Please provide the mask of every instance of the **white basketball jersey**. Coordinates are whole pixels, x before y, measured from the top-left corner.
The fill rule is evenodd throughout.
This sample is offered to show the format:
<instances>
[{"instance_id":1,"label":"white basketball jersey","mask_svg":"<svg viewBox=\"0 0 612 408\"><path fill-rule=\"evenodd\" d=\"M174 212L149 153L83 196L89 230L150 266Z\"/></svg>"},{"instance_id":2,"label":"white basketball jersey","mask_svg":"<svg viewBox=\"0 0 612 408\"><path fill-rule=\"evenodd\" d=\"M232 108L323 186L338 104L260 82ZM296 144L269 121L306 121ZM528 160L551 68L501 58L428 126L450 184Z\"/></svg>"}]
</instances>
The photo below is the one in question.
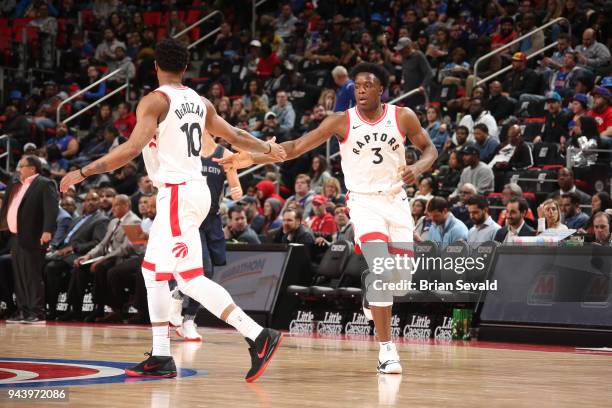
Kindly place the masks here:
<instances>
[{"instance_id":1,"label":"white basketball jersey","mask_svg":"<svg viewBox=\"0 0 612 408\"><path fill-rule=\"evenodd\" d=\"M373 123L360 115L357 106L346 111L348 122L348 131L344 141L340 143L341 163L346 187L350 191L368 193L397 189L401 184L398 168L406 164L404 148L405 140L399 129L397 119L397 106L388 104L383 104L383 115Z\"/></svg>"},{"instance_id":2,"label":"white basketball jersey","mask_svg":"<svg viewBox=\"0 0 612 408\"><path fill-rule=\"evenodd\" d=\"M203 179L200 155L201 147L201 139L204 129L206 113L206 107L200 96L191 88L184 86L178 87L165 85L155 89L167 97L169 101L169 110L164 120L158 124L155 136L143 150L143 157L148 174L155 186L159 188L167 184L177 184L196 179Z\"/></svg>"}]
</instances>

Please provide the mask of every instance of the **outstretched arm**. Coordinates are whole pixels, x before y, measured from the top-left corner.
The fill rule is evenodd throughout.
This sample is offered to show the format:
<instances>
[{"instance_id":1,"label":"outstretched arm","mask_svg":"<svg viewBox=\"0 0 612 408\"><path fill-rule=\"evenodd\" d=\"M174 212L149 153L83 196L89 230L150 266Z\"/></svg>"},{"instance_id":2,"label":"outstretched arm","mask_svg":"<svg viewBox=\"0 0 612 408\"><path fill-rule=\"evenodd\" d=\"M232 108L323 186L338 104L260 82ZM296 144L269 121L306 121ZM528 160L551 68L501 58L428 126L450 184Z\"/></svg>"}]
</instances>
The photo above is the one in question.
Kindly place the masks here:
<instances>
[{"instance_id":1,"label":"outstretched arm","mask_svg":"<svg viewBox=\"0 0 612 408\"><path fill-rule=\"evenodd\" d=\"M345 113L336 113L329 116L315 129L309 132L297 139L281 143L280 146L283 147L287 155L285 160L291 160L317 147L326 141L334 134L341 135L345 135L348 125ZM231 169L237 169L247 167L255 163L260 164L278 162L268 155L254 154L243 151L218 161L223 165L226 170Z\"/></svg>"},{"instance_id":2,"label":"outstretched arm","mask_svg":"<svg viewBox=\"0 0 612 408\"><path fill-rule=\"evenodd\" d=\"M285 153L281 147L273 141L265 142L256 138L247 132L241 129L232 126L219 116L211 102L204 98L202 99L207 109L205 127L212 135L221 137L233 146L238 149L257 153L261 153L271 157L274 161L285 160Z\"/></svg>"},{"instance_id":3,"label":"outstretched arm","mask_svg":"<svg viewBox=\"0 0 612 408\"><path fill-rule=\"evenodd\" d=\"M140 154L142 150L151 140L155 134L159 118L163 118L166 114L169 108L169 104L165 97L157 92L152 92L143 98L139 104L136 113L137 120L136 125L129 138L125 143L121 144L104 156L79 170L72 171L62 178L60 185L60 191L65 192L70 186L80 183L86 177L111 171L121 167Z\"/></svg>"},{"instance_id":4,"label":"outstretched arm","mask_svg":"<svg viewBox=\"0 0 612 408\"><path fill-rule=\"evenodd\" d=\"M404 135L408 135L414 146L421 151L421 158L411 166L407 166L402 172L402 178L405 184L413 184L418 176L431 168L438 155L437 150L433 144L427 132L422 127L418 119L413 111L407 108L397 108L399 111L398 116L400 129Z\"/></svg>"}]
</instances>

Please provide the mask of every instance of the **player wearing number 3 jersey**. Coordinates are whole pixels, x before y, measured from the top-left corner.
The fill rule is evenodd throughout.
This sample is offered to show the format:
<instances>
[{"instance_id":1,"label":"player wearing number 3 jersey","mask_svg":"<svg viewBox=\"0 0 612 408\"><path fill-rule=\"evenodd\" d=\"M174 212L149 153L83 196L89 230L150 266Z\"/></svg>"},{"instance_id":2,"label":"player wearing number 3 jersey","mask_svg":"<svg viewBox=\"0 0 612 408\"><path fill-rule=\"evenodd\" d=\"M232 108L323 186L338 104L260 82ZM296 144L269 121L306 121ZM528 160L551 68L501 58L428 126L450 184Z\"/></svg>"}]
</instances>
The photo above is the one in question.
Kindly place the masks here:
<instances>
[{"instance_id":1,"label":"player wearing number 3 jersey","mask_svg":"<svg viewBox=\"0 0 612 408\"><path fill-rule=\"evenodd\" d=\"M381 103L381 97L388 83L388 75L383 67L374 64L364 63L356 66L351 74L355 84L355 98L358 105L346 111L329 116L317 128L298 139L281 144L287 153L287 159L292 159L320 145L335 134L340 143L341 163L348 192L347 203L355 230L356 244L372 241L388 242L387 255L402 252L411 257L410 248L398 248L393 246L402 243L411 243L413 239L413 228L410 207L402 183L413 184L417 176L430 168L437 157L437 151L413 111L409 109ZM380 344L378 373L395 374L402 372L398 354L391 340L391 311L393 299L393 293L384 293L364 311L372 315ZM270 157L244 152L220 160L227 170L245 167L253 163L267 163L275 160ZM406 166L404 146L407 137L422 153L420 160L410 166Z\"/></svg>"},{"instance_id":2,"label":"player wearing number 3 jersey","mask_svg":"<svg viewBox=\"0 0 612 408\"><path fill-rule=\"evenodd\" d=\"M152 323L153 349L145 361L125 371L128 376L155 377L176 377L176 367L170 353L168 330L171 297L167 280L175 279L181 292L198 301L211 312L237 329L246 339L250 347L251 367L245 378L248 382L254 381L262 374L278 347L282 337L279 332L261 327L236 306L226 290L203 275L202 250L198 228L206 217L210 207L210 195L202 169L200 154L203 138L210 137L204 130L215 136L221 137L237 148L262 154L274 161L286 159L284 148L273 142L262 142L244 131L231 126L217 115L212 104L181 83L188 61L188 49L181 43L172 39L165 39L158 43L155 53L155 64L160 87L142 99L137 109L137 123L128 141L105 156L81 169L68 173L61 181L60 190L65 191L88 176L114 170L122 166L142 152L148 174L159 190L157 197L157 215L151 228L142 270L147 290L150 319Z\"/></svg>"}]
</instances>

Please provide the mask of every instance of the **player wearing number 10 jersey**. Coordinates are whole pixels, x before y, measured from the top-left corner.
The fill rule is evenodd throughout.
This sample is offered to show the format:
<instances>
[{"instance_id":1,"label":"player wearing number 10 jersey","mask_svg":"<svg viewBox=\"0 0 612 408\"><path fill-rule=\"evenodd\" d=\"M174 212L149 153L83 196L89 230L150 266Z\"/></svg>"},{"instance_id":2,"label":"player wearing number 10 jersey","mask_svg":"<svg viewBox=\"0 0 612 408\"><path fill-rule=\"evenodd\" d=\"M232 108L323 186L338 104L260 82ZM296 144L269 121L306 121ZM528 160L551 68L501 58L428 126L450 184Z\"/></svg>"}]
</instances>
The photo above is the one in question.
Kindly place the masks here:
<instances>
[{"instance_id":1,"label":"player wearing number 10 jersey","mask_svg":"<svg viewBox=\"0 0 612 408\"><path fill-rule=\"evenodd\" d=\"M355 228L356 244L379 241L388 243L388 253L404 253L410 256L412 252L408 246L398 248L399 244L412 243L413 229L410 207L401 183L412 184L420 173L428 170L437 157L436 149L414 113L410 109L382 103L381 97L388 83L388 75L384 68L376 64L362 63L354 68L351 75L354 79L356 106L346 111L329 116L315 129L298 139L280 144L285 148L288 159L292 159L320 145L335 134L340 144L341 164L347 189L347 204ZM402 372L398 354L391 340L391 310L393 302L393 293L383 293L380 299L370 303L366 313L371 312L380 344L378 372L384 374L398 374ZM245 167L253 163L269 163L273 158L241 152L220 161L227 170ZM420 160L410 166L406 166L404 145L407 137L422 153Z\"/></svg>"},{"instance_id":2,"label":"player wearing number 10 jersey","mask_svg":"<svg viewBox=\"0 0 612 408\"><path fill-rule=\"evenodd\" d=\"M188 49L181 43L172 39L165 39L158 43L155 53L155 64L160 87L141 100L137 110L137 124L128 141L105 156L81 169L68 173L61 181L60 189L65 192L71 185L81 182L85 177L113 170L122 166L142 152L148 174L159 190L157 197L157 215L151 228L142 270L147 290L149 311L153 335L153 347L148 359L126 371L126 375L145 377L176 377L176 367L170 353L170 342L168 331L171 297L167 281L175 278L180 291L196 300L215 315L237 329L246 339L250 347L251 367L245 378L249 383L262 374L280 344L281 334L274 330L262 328L233 303L232 298L226 290L203 275L202 250L198 228L208 214L210 206L210 195L202 169L200 154L203 138L211 137L203 130L208 130L210 134L221 137L237 148L264 154L272 160L283 160L286 156L284 149L274 142L262 142L244 131L231 126L217 115L212 104L191 89L182 85L182 77L188 65Z\"/></svg>"}]
</instances>

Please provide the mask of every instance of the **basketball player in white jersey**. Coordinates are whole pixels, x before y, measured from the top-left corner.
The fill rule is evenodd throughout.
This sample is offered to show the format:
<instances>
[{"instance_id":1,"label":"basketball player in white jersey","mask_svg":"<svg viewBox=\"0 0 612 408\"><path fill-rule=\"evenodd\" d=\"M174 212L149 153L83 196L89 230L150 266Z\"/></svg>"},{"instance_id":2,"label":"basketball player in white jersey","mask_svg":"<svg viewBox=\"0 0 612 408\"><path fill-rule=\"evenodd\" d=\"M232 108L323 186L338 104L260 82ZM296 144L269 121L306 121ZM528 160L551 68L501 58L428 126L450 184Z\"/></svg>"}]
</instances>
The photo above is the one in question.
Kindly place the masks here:
<instances>
[{"instance_id":1,"label":"basketball player in white jersey","mask_svg":"<svg viewBox=\"0 0 612 408\"><path fill-rule=\"evenodd\" d=\"M105 156L78 170L68 173L61 181L60 190L65 191L71 186L90 176L111 171L123 166L142 152L148 174L159 190L157 197L157 215L151 228L142 270L147 290L150 319L152 323L153 347L146 360L134 367L125 370L127 375L145 377L176 377L176 367L170 353L168 326L171 297L167 280L175 279L181 292L196 300L216 316L236 328L246 339L250 347L251 367L245 378L249 383L262 374L278 347L282 337L278 331L263 328L236 306L226 290L203 275L201 243L198 228L209 212L210 196L200 159L201 141L204 129L237 147L262 154L274 161L286 159L285 150L273 141L267 143L259 140L244 131L231 126L217 115L212 104L191 89L182 85L182 77L187 67L189 54L187 48L181 43L172 39L165 39L158 43L155 52L155 64L160 87L143 98L137 109L137 123L129 139Z\"/></svg>"},{"instance_id":2,"label":"basketball player in white jersey","mask_svg":"<svg viewBox=\"0 0 612 408\"><path fill-rule=\"evenodd\" d=\"M401 184L413 184L418 176L429 169L437 157L437 151L413 111L409 109L381 103L381 97L388 83L388 75L384 68L374 64L362 63L354 68L351 75L355 83L356 106L344 112L331 115L322 122L318 128L295 140L282 143L289 159L293 159L319 146L334 134L340 142L341 163L348 191L347 204L355 229L356 243L375 242L386 242L390 245L387 252L413 254L408 248L392 248L391 243L411 243L413 239L413 225L410 206ZM391 340L391 310L393 302L393 296L386 293L384 301L369 303L380 344L378 372L385 374L399 374L402 370L395 346ZM226 169L246 167L254 163L269 163L273 158L247 152L241 152L220 161ZM422 153L420 160L410 166L406 166L404 145L407 137ZM370 310L363 310L368 315Z\"/></svg>"}]
</instances>

